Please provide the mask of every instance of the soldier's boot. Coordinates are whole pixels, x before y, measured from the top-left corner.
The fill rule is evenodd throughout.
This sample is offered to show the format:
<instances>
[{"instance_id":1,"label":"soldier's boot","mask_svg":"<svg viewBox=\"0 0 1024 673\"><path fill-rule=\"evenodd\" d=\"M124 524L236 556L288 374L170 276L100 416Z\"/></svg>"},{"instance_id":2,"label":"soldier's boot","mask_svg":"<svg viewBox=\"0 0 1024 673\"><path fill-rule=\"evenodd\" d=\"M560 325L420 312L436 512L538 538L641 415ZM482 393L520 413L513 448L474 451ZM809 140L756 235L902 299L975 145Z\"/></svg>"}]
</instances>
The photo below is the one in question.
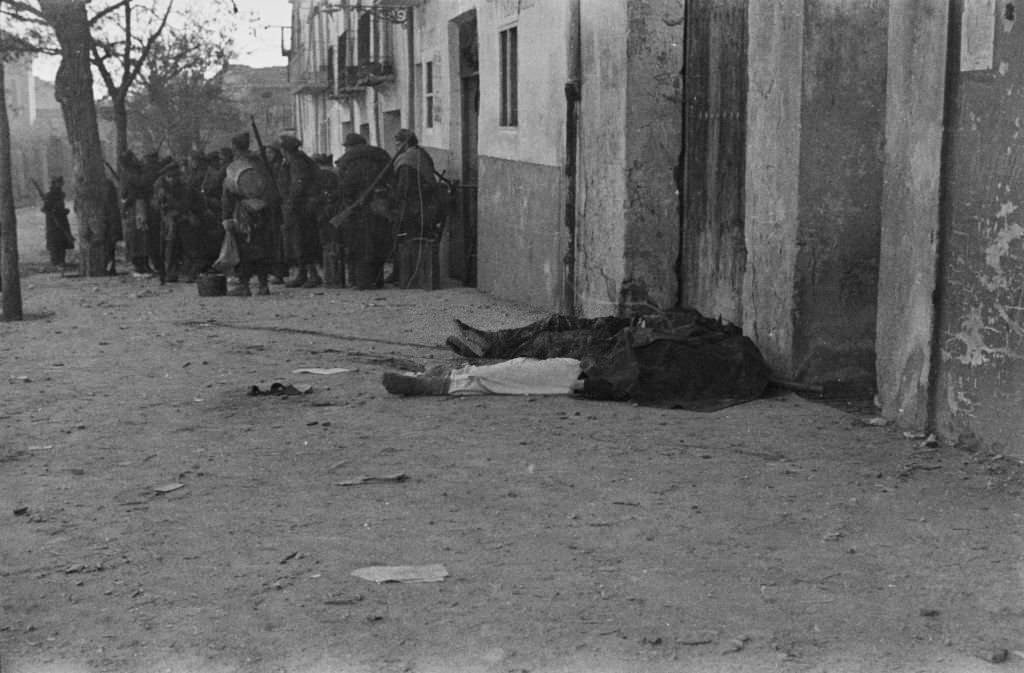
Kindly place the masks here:
<instances>
[{"instance_id":1,"label":"soldier's boot","mask_svg":"<svg viewBox=\"0 0 1024 673\"><path fill-rule=\"evenodd\" d=\"M269 288L268 279L267 275L258 276L258 288L256 294L259 296L266 296L270 294Z\"/></svg>"},{"instance_id":2,"label":"soldier's boot","mask_svg":"<svg viewBox=\"0 0 1024 673\"><path fill-rule=\"evenodd\" d=\"M322 285L323 281L314 263L309 265L308 264L307 281L301 286L305 288L314 288Z\"/></svg>"},{"instance_id":3,"label":"soldier's boot","mask_svg":"<svg viewBox=\"0 0 1024 673\"><path fill-rule=\"evenodd\" d=\"M391 394L406 396L441 395L448 395L450 387L450 371L442 370L432 370L422 373L394 372L385 372L382 381L385 388Z\"/></svg>"},{"instance_id":4,"label":"soldier's boot","mask_svg":"<svg viewBox=\"0 0 1024 673\"><path fill-rule=\"evenodd\" d=\"M306 266L300 266L295 278L284 283L287 288L293 288L302 287L308 280Z\"/></svg>"},{"instance_id":5,"label":"soldier's boot","mask_svg":"<svg viewBox=\"0 0 1024 673\"><path fill-rule=\"evenodd\" d=\"M227 296L240 297L250 297L252 294L249 285L249 278L240 278L238 285L227 292Z\"/></svg>"}]
</instances>

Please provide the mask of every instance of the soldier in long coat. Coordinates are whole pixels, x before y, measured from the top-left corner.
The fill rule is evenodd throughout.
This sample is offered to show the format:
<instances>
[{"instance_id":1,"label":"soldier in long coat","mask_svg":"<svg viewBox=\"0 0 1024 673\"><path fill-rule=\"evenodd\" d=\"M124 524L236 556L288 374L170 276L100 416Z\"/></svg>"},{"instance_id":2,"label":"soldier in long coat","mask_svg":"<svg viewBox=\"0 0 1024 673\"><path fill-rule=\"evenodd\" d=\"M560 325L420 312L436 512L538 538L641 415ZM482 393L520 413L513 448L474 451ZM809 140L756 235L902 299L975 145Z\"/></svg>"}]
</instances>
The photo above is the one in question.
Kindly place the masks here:
<instances>
[{"instance_id":1,"label":"soldier in long coat","mask_svg":"<svg viewBox=\"0 0 1024 673\"><path fill-rule=\"evenodd\" d=\"M392 250L391 226L386 210L376 207L385 202L390 183L390 156L381 148L369 145L361 135L352 133L345 137L344 144L346 150L337 163L341 204L345 216L341 224L341 234L352 282L355 287L362 290L380 287L383 283L383 267Z\"/></svg>"},{"instance_id":2,"label":"soldier in long coat","mask_svg":"<svg viewBox=\"0 0 1024 673\"><path fill-rule=\"evenodd\" d=\"M63 179L60 175L52 179L48 190L44 196L42 211L45 215L45 234L46 248L49 254L51 264L60 268L64 268L66 261L66 251L74 247L74 240L70 227L68 216L69 210L65 204L65 194L63 190Z\"/></svg>"}]
</instances>

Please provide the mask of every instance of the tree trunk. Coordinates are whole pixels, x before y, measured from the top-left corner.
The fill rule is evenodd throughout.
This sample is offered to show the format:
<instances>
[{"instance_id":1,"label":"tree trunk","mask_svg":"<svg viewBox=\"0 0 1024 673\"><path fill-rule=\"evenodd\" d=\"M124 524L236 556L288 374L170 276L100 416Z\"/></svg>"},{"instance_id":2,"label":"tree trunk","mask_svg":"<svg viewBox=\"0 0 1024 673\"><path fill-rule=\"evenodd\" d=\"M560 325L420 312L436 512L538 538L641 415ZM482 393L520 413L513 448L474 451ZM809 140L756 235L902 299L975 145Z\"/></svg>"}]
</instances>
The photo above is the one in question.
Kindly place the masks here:
<instances>
[{"instance_id":1,"label":"tree trunk","mask_svg":"<svg viewBox=\"0 0 1024 673\"><path fill-rule=\"evenodd\" d=\"M61 49L62 56L55 83L55 97L61 106L72 154L74 168L75 198L74 209L79 219L79 239L82 274L88 276L105 276L109 249L104 200L106 196L103 156L99 135L90 61L90 48L92 41L86 9L86 0L39 0L40 10L54 30Z\"/></svg>"},{"instance_id":2,"label":"tree trunk","mask_svg":"<svg viewBox=\"0 0 1024 673\"><path fill-rule=\"evenodd\" d=\"M0 287L2 287L2 316L4 320L19 320L23 319L18 254L16 218L13 195L10 130L6 99L4 87L0 86ZM0 83L4 83L4 61L0 58Z\"/></svg>"},{"instance_id":3,"label":"tree trunk","mask_svg":"<svg viewBox=\"0 0 1024 673\"><path fill-rule=\"evenodd\" d=\"M120 163L122 158L128 150L128 116L125 98L119 95L112 98L113 116L116 134L116 154L119 171L124 168Z\"/></svg>"}]
</instances>

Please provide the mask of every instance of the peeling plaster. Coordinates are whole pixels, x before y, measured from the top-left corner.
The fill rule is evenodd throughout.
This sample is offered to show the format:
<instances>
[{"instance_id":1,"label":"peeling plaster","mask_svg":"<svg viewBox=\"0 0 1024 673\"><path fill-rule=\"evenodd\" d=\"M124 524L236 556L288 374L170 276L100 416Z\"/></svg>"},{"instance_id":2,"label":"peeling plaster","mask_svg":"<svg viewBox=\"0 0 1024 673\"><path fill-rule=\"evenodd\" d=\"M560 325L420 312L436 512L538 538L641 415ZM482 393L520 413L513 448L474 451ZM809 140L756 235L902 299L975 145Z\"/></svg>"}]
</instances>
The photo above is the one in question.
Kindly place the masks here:
<instances>
[{"instance_id":1,"label":"peeling plaster","mask_svg":"<svg viewBox=\"0 0 1024 673\"><path fill-rule=\"evenodd\" d=\"M1014 243L1020 241L1024 246L1024 228L1019 224L1012 224L996 232L993 242L985 250L985 259L988 273L980 274L979 278L986 289L992 291L1010 288L1010 280L1003 268L1003 259L1011 254L1011 247ZM1004 209L1013 204L1005 204L997 216L1004 216ZM1016 210L1016 206L1012 207L1011 213Z\"/></svg>"}]
</instances>

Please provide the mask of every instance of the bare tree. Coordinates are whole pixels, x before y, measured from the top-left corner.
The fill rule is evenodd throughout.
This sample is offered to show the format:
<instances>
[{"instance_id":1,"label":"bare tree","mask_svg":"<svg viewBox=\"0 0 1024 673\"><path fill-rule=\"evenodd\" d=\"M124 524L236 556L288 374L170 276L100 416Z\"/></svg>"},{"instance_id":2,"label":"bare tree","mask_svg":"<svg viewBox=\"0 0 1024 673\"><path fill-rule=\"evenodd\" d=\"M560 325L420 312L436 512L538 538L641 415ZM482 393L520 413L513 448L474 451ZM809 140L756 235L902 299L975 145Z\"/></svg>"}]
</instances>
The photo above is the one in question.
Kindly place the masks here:
<instances>
[{"instance_id":1,"label":"bare tree","mask_svg":"<svg viewBox=\"0 0 1024 673\"><path fill-rule=\"evenodd\" d=\"M91 24L86 11L87 0L38 0L38 11L25 3L20 3L31 16L41 19L53 30L60 48L61 60L55 79L55 96L61 107L72 154L75 176L75 210L79 219L82 273L87 276L105 275L109 250L105 204L106 186L102 150L98 129L96 107L93 95L93 82L90 59L92 48Z\"/></svg>"},{"instance_id":2,"label":"bare tree","mask_svg":"<svg viewBox=\"0 0 1024 673\"><path fill-rule=\"evenodd\" d=\"M2 85L4 81L4 53L0 50L0 287L2 287L2 316L4 320L19 320L23 319L17 239L17 223L14 202L11 163L11 151L10 130L5 91Z\"/></svg>"},{"instance_id":3,"label":"bare tree","mask_svg":"<svg viewBox=\"0 0 1024 673\"><path fill-rule=\"evenodd\" d=\"M232 40L228 31L212 32L208 26L190 23L182 27L169 30L150 52L149 62L140 75L138 90L129 103L129 110L134 120L132 130L147 138L148 143L165 142L174 155L183 156L190 150L205 148L207 138L213 133L237 127L245 121L234 103L225 96L218 75L230 61Z\"/></svg>"},{"instance_id":4,"label":"bare tree","mask_svg":"<svg viewBox=\"0 0 1024 673\"><path fill-rule=\"evenodd\" d=\"M121 0L97 13L89 20L95 35L92 43L91 58L111 100L116 136L116 150L119 163L121 158L128 149L128 122L127 101L130 93L145 65L150 61L149 56L167 27L173 6L174 0L168 0L162 12L154 14L155 6L153 2L140 6L132 0ZM146 16L150 20L137 21L140 14Z\"/></svg>"}]
</instances>

